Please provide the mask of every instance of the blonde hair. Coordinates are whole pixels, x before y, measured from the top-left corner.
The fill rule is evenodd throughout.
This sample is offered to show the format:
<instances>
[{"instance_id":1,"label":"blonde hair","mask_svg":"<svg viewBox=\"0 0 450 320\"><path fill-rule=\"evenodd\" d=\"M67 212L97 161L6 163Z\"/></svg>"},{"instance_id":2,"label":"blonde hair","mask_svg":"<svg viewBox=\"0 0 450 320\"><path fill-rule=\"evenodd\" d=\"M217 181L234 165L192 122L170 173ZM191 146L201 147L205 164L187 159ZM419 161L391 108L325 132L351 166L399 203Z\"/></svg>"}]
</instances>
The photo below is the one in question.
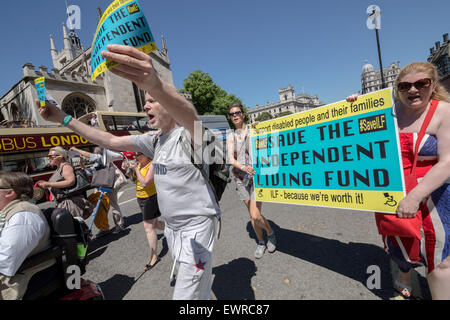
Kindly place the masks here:
<instances>
[{"instance_id":1,"label":"blonde hair","mask_svg":"<svg viewBox=\"0 0 450 320\"><path fill-rule=\"evenodd\" d=\"M435 84L435 88L432 93L431 98L433 100L438 100L443 101L450 102L450 95L448 91L439 82L439 76L436 67L432 64L428 62L413 62L404 67L399 73L395 81L394 92L394 96L397 101L399 101L399 95L397 87L403 77L409 73L413 73L422 72L428 74L430 78L433 82Z\"/></svg>"},{"instance_id":2,"label":"blonde hair","mask_svg":"<svg viewBox=\"0 0 450 320\"><path fill-rule=\"evenodd\" d=\"M63 148L59 146L55 147L54 147L49 150L54 152L60 156L66 161L68 161L68 155L67 151Z\"/></svg>"}]
</instances>

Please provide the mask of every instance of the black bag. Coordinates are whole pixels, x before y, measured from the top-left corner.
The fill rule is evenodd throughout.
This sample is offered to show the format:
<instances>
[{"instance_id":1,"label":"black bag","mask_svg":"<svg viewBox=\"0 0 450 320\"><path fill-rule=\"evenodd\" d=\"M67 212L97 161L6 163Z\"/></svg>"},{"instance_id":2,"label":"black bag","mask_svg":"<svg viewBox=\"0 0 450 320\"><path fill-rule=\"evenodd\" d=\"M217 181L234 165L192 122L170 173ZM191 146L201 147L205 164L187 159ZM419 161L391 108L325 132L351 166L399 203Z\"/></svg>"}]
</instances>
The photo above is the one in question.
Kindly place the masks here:
<instances>
[{"instance_id":1,"label":"black bag","mask_svg":"<svg viewBox=\"0 0 450 320\"><path fill-rule=\"evenodd\" d=\"M91 186L94 187L102 187L106 188L111 189L114 187L115 179L116 179L115 172L115 166L111 163L107 163L103 168L94 170L93 175L91 182Z\"/></svg>"},{"instance_id":2,"label":"black bag","mask_svg":"<svg viewBox=\"0 0 450 320\"><path fill-rule=\"evenodd\" d=\"M202 163L200 164L194 161L195 154L193 150L192 142L184 142L182 137L179 139L184 152L189 154L186 144L190 145L192 151L191 161L194 166L199 169L205 179L213 190L217 204L219 203L228 183L231 182L230 173L230 166L227 162L226 141L219 141L219 138L209 128L204 128L205 130L207 138L203 143L201 151L203 155L206 148L211 154L207 155L216 160L217 161L210 163L205 163L202 156Z\"/></svg>"},{"instance_id":3,"label":"black bag","mask_svg":"<svg viewBox=\"0 0 450 320\"><path fill-rule=\"evenodd\" d=\"M74 175L75 173L76 182L74 186L68 188L63 191L66 197L81 194L91 188L91 184L87 175L85 171L83 170L75 170Z\"/></svg>"},{"instance_id":4,"label":"black bag","mask_svg":"<svg viewBox=\"0 0 450 320\"><path fill-rule=\"evenodd\" d=\"M219 203L228 183L231 182L231 178L229 177L230 173L230 166L226 164L221 165L217 164L209 165L209 178L210 184L213 188L215 195L217 203ZM203 175L203 170L201 170L201 171ZM206 179L205 175L204 176Z\"/></svg>"}]
</instances>

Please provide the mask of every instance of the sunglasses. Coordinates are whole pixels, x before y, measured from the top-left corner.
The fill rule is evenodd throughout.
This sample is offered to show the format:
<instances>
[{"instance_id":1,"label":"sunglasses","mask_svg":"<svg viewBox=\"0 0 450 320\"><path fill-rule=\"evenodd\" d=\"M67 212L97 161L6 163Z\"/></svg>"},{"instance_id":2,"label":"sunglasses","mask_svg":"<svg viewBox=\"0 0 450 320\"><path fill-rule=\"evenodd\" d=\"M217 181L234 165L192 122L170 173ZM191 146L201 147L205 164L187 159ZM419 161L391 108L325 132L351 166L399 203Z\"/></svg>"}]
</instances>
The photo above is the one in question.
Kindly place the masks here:
<instances>
[{"instance_id":1,"label":"sunglasses","mask_svg":"<svg viewBox=\"0 0 450 320\"><path fill-rule=\"evenodd\" d=\"M239 112L233 112L229 113L230 118L231 117L238 116L242 115L242 111L237 111Z\"/></svg>"},{"instance_id":2,"label":"sunglasses","mask_svg":"<svg viewBox=\"0 0 450 320\"><path fill-rule=\"evenodd\" d=\"M0 190L12 190L11 186L0 186Z\"/></svg>"},{"instance_id":3,"label":"sunglasses","mask_svg":"<svg viewBox=\"0 0 450 320\"><path fill-rule=\"evenodd\" d=\"M51 159L59 156L57 155L48 155L47 159L48 158Z\"/></svg>"},{"instance_id":4,"label":"sunglasses","mask_svg":"<svg viewBox=\"0 0 450 320\"><path fill-rule=\"evenodd\" d=\"M407 82L402 82L398 83L397 87L400 92L405 92L411 89L412 85L413 86L418 90L420 90L424 88L430 87L433 81L431 79L427 78L423 79L421 79L413 83Z\"/></svg>"}]
</instances>

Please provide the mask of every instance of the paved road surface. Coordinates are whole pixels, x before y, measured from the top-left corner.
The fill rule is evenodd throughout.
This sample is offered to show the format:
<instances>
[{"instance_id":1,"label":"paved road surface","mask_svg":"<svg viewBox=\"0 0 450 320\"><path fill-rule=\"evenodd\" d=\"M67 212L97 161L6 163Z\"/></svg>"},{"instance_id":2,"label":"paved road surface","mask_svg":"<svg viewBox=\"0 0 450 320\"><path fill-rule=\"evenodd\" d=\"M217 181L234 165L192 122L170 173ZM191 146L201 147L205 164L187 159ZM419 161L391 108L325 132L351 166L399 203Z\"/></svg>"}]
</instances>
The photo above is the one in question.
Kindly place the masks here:
<instances>
[{"instance_id":1,"label":"paved road surface","mask_svg":"<svg viewBox=\"0 0 450 320\"><path fill-rule=\"evenodd\" d=\"M246 208L237 198L231 184L226 191L221 202L223 212L222 235L215 245L213 267L213 291L218 299L248 300L349 299L389 299L392 295L392 276L396 271L383 249L372 214L365 212L263 203L263 214L272 224L278 239L278 250L272 254L267 253L258 261L253 256L256 244ZM85 277L100 284L107 299L142 300L171 300L173 289L169 282L172 260L166 246L162 246L162 241L157 242L163 259L156 267L139 277L148 259L149 252L139 208L135 199L134 186L128 185L119 199L128 229L117 235L111 234L90 243L90 260ZM374 271L368 273L367 268L374 265L381 269L381 288L370 290L365 284ZM417 293L419 289L424 297L429 297L423 267L415 274L414 283ZM113 226L112 217L109 226Z\"/></svg>"}]
</instances>

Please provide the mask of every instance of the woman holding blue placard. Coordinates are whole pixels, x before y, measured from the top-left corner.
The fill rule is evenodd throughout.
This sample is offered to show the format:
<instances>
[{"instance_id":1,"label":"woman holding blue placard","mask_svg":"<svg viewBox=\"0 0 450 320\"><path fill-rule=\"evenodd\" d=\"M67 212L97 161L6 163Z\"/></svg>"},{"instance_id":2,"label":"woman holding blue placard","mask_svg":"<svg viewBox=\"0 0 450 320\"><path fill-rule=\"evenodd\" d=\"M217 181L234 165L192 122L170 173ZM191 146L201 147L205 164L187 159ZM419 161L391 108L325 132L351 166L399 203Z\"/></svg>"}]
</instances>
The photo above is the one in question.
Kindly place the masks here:
<instances>
[{"instance_id":1,"label":"woman holding blue placard","mask_svg":"<svg viewBox=\"0 0 450 320\"><path fill-rule=\"evenodd\" d=\"M430 63L415 62L410 64L401 70L395 82L395 112L400 133L400 140L407 195L399 204L397 210L397 217L406 219L421 215L421 239L381 233L387 250L398 265L400 270L396 283L396 289L404 298L411 298L410 269L420 264L424 264L427 268L428 273L427 278L433 299L450 299L450 160L450 95L440 83L436 67ZM354 95L347 98L348 101L355 101L358 96ZM416 180L414 184L410 185L411 177ZM416 141L422 137L422 143Z\"/></svg>"}]
</instances>

